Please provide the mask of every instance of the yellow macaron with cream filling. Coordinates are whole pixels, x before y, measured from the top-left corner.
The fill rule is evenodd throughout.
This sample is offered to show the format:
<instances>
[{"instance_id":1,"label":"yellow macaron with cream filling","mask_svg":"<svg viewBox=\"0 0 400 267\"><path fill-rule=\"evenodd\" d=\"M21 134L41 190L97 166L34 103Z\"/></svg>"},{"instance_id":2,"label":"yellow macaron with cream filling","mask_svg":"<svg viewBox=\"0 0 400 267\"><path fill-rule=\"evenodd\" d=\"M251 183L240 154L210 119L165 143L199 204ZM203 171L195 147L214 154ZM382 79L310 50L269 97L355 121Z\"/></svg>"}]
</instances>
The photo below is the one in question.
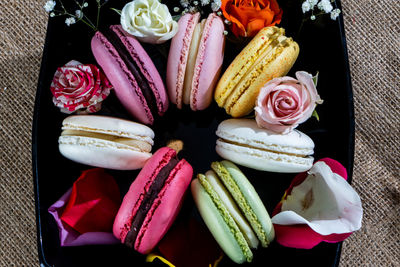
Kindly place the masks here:
<instances>
[{"instance_id":1,"label":"yellow macaron with cream filling","mask_svg":"<svg viewBox=\"0 0 400 267\"><path fill-rule=\"evenodd\" d=\"M287 74L297 59L299 52L299 47L297 43L290 38L286 37L284 28L270 27L263 28L237 56L227 69L219 81L215 91L214 97L219 106L225 108L226 112L234 117L241 117L251 112L254 108L256 99L260 89L265 83L274 78L283 76Z\"/></svg>"}]
</instances>

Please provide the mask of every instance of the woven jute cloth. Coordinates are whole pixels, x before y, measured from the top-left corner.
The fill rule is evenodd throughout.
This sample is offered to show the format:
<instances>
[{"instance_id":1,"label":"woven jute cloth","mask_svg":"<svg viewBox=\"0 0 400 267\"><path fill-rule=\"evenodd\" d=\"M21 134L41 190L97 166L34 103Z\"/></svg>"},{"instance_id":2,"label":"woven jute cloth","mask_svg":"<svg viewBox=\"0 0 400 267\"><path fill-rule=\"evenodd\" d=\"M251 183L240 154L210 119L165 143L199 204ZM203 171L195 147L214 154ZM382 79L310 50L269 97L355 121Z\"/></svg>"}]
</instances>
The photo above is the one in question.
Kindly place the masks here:
<instances>
[{"instance_id":1,"label":"woven jute cloth","mask_svg":"<svg viewBox=\"0 0 400 267\"><path fill-rule=\"evenodd\" d=\"M400 136L400 0L343 0L342 2L354 94L356 129L356 148L354 166L353 186L361 197L364 210L363 224L362 229L353 234L344 243L340 262L340 266L400 266ZM0 266L38 266L31 154L31 131L34 102L47 24L47 15L43 10L44 0L37 1L32 0L18 1L0 1L0 173L1 177L0 190Z\"/></svg>"}]
</instances>

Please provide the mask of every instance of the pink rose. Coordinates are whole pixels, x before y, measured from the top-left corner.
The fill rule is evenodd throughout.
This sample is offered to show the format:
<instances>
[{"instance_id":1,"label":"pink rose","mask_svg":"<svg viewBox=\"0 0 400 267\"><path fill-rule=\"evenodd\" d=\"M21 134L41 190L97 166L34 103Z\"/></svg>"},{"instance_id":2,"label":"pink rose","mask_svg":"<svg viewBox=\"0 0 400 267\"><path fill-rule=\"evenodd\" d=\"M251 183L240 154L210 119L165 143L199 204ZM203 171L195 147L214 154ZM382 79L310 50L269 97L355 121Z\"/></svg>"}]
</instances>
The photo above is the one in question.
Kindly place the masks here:
<instances>
[{"instance_id":1,"label":"pink rose","mask_svg":"<svg viewBox=\"0 0 400 267\"><path fill-rule=\"evenodd\" d=\"M320 98L317 92L316 88L312 79L312 75L303 71L297 71L296 76L297 80L287 76L274 79L270 81L261 89L256 102L255 113L258 126L272 131L278 133L286 134L303 122L310 118L317 104L322 104L323 101Z\"/></svg>"},{"instance_id":2,"label":"pink rose","mask_svg":"<svg viewBox=\"0 0 400 267\"><path fill-rule=\"evenodd\" d=\"M101 103L109 94L112 86L106 77L99 68L91 64L82 64L76 60L72 60L64 66L57 69L50 87L50 89L53 95L53 103L60 108L61 112L69 114L78 110L79 114L91 113L99 111L101 107Z\"/></svg>"}]
</instances>

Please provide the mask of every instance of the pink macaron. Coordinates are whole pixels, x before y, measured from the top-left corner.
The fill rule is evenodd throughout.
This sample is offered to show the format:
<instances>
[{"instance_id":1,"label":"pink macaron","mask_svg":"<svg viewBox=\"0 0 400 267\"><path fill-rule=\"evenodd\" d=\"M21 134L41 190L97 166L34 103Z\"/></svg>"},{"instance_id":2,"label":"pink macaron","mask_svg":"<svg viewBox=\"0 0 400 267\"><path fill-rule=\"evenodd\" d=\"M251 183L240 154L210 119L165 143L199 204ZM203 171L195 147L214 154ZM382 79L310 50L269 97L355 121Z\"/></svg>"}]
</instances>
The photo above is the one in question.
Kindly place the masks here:
<instances>
[{"instance_id":1,"label":"pink macaron","mask_svg":"<svg viewBox=\"0 0 400 267\"><path fill-rule=\"evenodd\" d=\"M211 102L214 89L219 78L224 55L225 38L224 31L224 24L221 18L212 12L207 19L200 20L200 13L191 14L189 13L181 17L178 22L179 28L178 32L174 37L171 42L167 65L167 75L166 80L169 98L172 103L176 104L178 108L182 108L183 104L189 105L193 111L202 110L208 107Z\"/></svg>"},{"instance_id":2,"label":"pink macaron","mask_svg":"<svg viewBox=\"0 0 400 267\"><path fill-rule=\"evenodd\" d=\"M193 174L193 170L190 164L184 159L178 160L175 150L167 147L163 147L155 152L153 156L149 159L137 177L131 185L129 190L125 196L115 219L113 227L113 233L121 242L143 254L147 254L154 248L171 226L179 211L183 201L184 194L190 183Z\"/></svg>"},{"instance_id":3,"label":"pink macaron","mask_svg":"<svg viewBox=\"0 0 400 267\"><path fill-rule=\"evenodd\" d=\"M146 124L153 124L155 118L164 114L168 107L168 97L162 80L156 68L147 53L135 38L124 31L120 25L114 25L102 32L96 32L92 39L91 44L92 52L97 62L102 68L115 90L117 97L130 114L139 121Z\"/></svg>"}]
</instances>

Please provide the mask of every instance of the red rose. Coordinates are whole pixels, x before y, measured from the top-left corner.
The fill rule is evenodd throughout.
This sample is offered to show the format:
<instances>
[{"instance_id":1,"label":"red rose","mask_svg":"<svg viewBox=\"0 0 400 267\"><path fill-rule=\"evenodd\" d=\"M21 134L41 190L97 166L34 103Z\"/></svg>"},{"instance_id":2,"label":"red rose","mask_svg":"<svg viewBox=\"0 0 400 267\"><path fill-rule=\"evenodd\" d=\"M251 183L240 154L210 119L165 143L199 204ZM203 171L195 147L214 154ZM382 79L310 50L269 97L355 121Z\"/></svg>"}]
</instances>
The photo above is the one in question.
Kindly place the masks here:
<instances>
[{"instance_id":1,"label":"red rose","mask_svg":"<svg viewBox=\"0 0 400 267\"><path fill-rule=\"evenodd\" d=\"M50 89L53 95L53 103L60 108L61 112L69 114L78 110L79 114L91 113L99 111L101 107L101 103L109 94L112 86L105 75L101 72L99 68L91 64L82 64L76 60L72 60L64 66L57 69L50 87Z\"/></svg>"}]
</instances>

